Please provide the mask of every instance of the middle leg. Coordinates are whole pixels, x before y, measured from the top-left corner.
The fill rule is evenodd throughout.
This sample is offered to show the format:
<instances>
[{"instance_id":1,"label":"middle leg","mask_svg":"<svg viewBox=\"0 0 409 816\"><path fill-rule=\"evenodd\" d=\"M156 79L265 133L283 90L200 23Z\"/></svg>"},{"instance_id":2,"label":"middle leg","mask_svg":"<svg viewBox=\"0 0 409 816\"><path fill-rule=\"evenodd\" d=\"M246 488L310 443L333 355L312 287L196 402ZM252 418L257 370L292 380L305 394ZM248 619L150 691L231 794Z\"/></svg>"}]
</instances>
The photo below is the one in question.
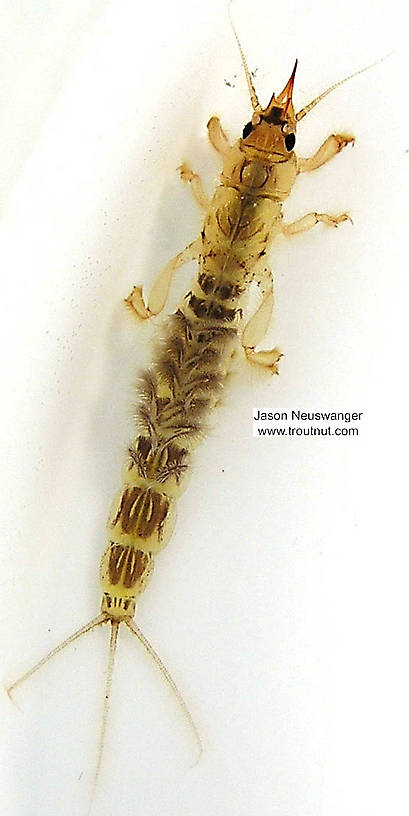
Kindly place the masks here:
<instances>
[{"instance_id":1,"label":"middle leg","mask_svg":"<svg viewBox=\"0 0 409 816\"><path fill-rule=\"evenodd\" d=\"M281 222L281 229L283 234L287 236L294 235L299 233L308 231L313 228L316 224L321 223L336 228L341 223L349 220L352 224L352 220L348 213L344 213L334 216L323 213L310 212L294 222L288 223Z\"/></svg>"},{"instance_id":2,"label":"middle leg","mask_svg":"<svg viewBox=\"0 0 409 816\"><path fill-rule=\"evenodd\" d=\"M203 187L202 181L199 175L193 171L185 161L178 169L182 181L190 184L193 196L195 200L201 208L207 211L209 207L210 201Z\"/></svg>"}]
</instances>

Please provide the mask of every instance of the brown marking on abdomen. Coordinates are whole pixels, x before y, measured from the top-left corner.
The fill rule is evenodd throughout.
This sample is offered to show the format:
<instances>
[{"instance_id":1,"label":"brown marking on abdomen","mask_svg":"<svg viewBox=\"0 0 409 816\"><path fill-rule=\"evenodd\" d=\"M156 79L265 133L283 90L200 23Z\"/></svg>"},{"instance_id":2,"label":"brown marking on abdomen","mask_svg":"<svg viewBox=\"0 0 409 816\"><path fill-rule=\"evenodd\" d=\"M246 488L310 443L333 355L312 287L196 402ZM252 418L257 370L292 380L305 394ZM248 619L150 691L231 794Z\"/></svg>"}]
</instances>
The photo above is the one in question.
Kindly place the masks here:
<instances>
[{"instance_id":1,"label":"brown marking on abdomen","mask_svg":"<svg viewBox=\"0 0 409 816\"><path fill-rule=\"evenodd\" d=\"M188 301L189 306L197 318L201 319L205 318L227 322L232 322L236 315L236 308L229 309L225 307L220 303L210 300L204 298L200 299L195 294L190 294Z\"/></svg>"},{"instance_id":2,"label":"brown marking on abdomen","mask_svg":"<svg viewBox=\"0 0 409 816\"><path fill-rule=\"evenodd\" d=\"M210 275L205 272L201 272L198 277L198 283L200 287L205 294L209 294L213 292L216 282L216 278L212 275Z\"/></svg>"},{"instance_id":3,"label":"brown marking on abdomen","mask_svg":"<svg viewBox=\"0 0 409 816\"><path fill-rule=\"evenodd\" d=\"M138 486L128 486L123 489L118 510L111 522L112 526L119 526L120 532L145 539L149 538L156 530L160 530L166 518L169 508L169 498L151 488L142 488Z\"/></svg>"},{"instance_id":4,"label":"brown marking on abdomen","mask_svg":"<svg viewBox=\"0 0 409 816\"><path fill-rule=\"evenodd\" d=\"M109 552L108 575L111 586L115 586L121 583L125 588L129 589L146 579L152 568L153 559L151 553L145 553L128 545L126 546L113 544Z\"/></svg>"}]
</instances>

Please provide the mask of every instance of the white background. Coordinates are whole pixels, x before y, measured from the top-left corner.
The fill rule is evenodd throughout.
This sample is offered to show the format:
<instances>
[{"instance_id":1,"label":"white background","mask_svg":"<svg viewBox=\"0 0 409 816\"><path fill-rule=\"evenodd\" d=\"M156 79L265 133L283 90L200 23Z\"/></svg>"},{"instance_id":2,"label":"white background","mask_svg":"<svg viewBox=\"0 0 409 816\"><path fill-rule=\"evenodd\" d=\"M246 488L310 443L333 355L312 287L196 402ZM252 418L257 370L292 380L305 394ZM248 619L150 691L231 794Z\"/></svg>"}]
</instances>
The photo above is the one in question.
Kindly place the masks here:
<instances>
[{"instance_id":1,"label":"white background","mask_svg":"<svg viewBox=\"0 0 409 816\"><path fill-rule=\"evenodd\" d=\"M232 816L376 816L407 812L408 652L407 463L407 421L403 401L407 367L407 171L408 165L407 60L399 41L404 5L399 3L234 2L233 13L262 103L283 87L298 56L295 101L298 109L334 81L392 51L390 58L331 95L300 124L296 150L310 155L330 132L350 130L358 141L328 166L298 181L285 213L289 220L312 210L350 212L355 222L278 242L272 258L278 300L269 340L284 350L280 378L269 379L243 363L237 366L212 433L197 453L191 483L180 503L178 524L171 545L158 557L153 582L140 604L137 620L177 679L202 733L205 754L193 770L194 746L178 707L138 644L121 632L104 760L93 814ZM133 380L149 357L154 325L138 327L121 303L134 283L151 281L163 264L197 234L201 216L174 170L185 159L202 173L210 192L221 163L206 141L206 120L216 112L234 139L251 116L245 82L224 2L135 4L132 0L3 1L1 5L1 333L1 677L5 685L99 610L98 561L105 544L105 522L111 498L119 485L121 460L132 431ZM91 790L101 714L108 632L104 627L68 649L15 693L16 707L1 699L2 812L12 816L86 815ZM252 437L252 407L276 409L365 411L359 438L257 440ZM171 310L189 283L190 267L173 287Z\"/></svg>"}]
</instances>

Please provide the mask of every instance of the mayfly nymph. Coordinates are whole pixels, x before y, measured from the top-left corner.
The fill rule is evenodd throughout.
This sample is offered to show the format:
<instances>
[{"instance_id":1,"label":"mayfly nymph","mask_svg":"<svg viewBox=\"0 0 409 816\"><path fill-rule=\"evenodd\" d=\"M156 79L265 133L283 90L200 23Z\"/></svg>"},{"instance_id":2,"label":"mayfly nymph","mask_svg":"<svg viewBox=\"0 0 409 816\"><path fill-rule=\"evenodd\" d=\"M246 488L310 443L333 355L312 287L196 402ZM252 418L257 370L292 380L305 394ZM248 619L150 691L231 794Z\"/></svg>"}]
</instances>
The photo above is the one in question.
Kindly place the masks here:
<instances>
[{"instance_id":1,"label":"mayfly nymph","mask_svg":"<svg viewBox=\"0 0 409 816\"><path fill-rule=\"evenodd\" d=\"M273 306L273 276L266 259L276 236L301 234L320 222L333 228L350 219L346 212L336 215L310 212L290 224L283 219L283 206L299 174L310 172L324 165L355 139L349 133L330 134L315 153L307 158L295 155L297 125L328 94L355 74L332 85L297 112L293 105L297 60L283 89L262 108L236 34L253 110L240 138L231 145L217 117L208 120L209 140L222 159L223 167L212 199L208 199L198 175L184 162L179 169L181 179L190 184L194 198L205 213L201 234L173 259L157 277L146 302L140 286L134 287L125 303L142 321L160 313L165 305L174 273L186 262L197 260L198 273L175 313L168 320L150 367L140 377L136 433L128 448L121 488L114 500L108 519L108 542L102 557L99 574L102 593L100 614L60 644L8 688L9 693L76 638L103 624L110 623L110 646L102 727L96 773L101 764L118 630L122 623L143 644L172 688L201 746L198 732L185 703L170 674L134 620L138 598L150 582L155 558L168 543L174 530L177 498L185 488L193 449L203 437L207 421L217 402L233 357L240 345L248 362L277 375L281 353L277 347L263 351L258 348L269 327ZM244 326L243 313L250 287L254 283L261 289L261 303Z\"/></svg>"}]
</instances>

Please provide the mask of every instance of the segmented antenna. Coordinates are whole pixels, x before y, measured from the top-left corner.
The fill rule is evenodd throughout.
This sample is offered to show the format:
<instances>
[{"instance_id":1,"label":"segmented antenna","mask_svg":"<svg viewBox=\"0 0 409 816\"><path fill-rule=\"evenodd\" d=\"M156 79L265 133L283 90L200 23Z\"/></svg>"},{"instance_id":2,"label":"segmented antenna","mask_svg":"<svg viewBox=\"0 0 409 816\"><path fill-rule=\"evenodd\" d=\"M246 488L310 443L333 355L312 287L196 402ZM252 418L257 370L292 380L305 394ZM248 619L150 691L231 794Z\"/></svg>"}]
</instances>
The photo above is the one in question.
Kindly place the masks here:
<instances>
[{"instance_id":1,"label":"segmented antenna","mask_svg":"<svg viewBox=\"0 0 409 816\"><path fill-rule=\"evenodd\" d=\"M361 69L338 81L323 92L300 111L296 115L296 120L300 121L304 116L308 114L311 109L334 90L353 78L369 70L384 61L389 55L389 54L381 59Z\"/></svg>"},{"instance_id":2,"label":"segmented antenna","mask_svg":"<svg viewBox=\"0 0 409 816\"><path fill-rule=\"evenodd\" d=\"M231 10L232 0L230 0L228 7L228 13L230 22L238 47L242 63L245 73L252 106L255 112L260 112L262 109L257 96L247 64L245 56L236 30L231 15Z\"/></svg>"}]
</instances>

